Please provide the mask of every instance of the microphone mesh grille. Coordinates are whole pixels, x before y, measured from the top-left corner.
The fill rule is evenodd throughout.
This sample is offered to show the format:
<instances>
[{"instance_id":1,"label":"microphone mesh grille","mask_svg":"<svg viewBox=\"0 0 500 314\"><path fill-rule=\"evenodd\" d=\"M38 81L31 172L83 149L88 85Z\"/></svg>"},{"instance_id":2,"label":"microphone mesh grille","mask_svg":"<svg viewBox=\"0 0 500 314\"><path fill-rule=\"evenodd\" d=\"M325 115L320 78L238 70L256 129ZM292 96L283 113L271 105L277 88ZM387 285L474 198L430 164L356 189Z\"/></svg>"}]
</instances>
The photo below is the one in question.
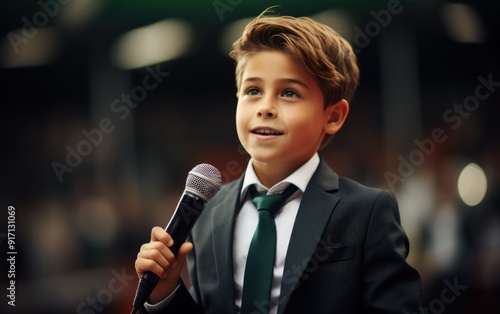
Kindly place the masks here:
<instances>
[{"instance_id":1,"label":"microphone mesh grille","mask_svg":"<svg viewBox=\"0 0 500 314\"><path fill-rule=\"evenodd\" d=\"M219 191L222 179L221 180L221 175L217 168L209 164L199 164L192 169L189 173L186 182L186 189L191 191L197 194L203 198L207 201L214 197L217 192Z\"/></svg>"}]
</instances>

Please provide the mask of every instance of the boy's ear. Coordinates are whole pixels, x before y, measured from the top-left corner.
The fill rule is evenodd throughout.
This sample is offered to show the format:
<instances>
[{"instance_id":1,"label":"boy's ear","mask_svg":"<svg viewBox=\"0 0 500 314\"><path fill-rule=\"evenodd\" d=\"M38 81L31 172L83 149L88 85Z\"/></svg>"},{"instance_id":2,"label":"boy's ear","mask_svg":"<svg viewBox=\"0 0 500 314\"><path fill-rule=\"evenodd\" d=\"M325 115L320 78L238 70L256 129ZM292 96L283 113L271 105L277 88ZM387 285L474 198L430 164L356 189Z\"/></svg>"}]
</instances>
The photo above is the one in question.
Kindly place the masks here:
<instances>
[{"instance_id":1,"label":"boy's ear","mask_svg":"<svg viewBox=\"0 0 500 314\"><path fill-rule=\"evenodd\" d=\"M325 125L325 132L332 135L336 133L340 130L344 123L348 115L349 111L349 104L344 98L336 103L329 105L325 110L326 115L328 120Z\"/></svg>"}]
</instances>

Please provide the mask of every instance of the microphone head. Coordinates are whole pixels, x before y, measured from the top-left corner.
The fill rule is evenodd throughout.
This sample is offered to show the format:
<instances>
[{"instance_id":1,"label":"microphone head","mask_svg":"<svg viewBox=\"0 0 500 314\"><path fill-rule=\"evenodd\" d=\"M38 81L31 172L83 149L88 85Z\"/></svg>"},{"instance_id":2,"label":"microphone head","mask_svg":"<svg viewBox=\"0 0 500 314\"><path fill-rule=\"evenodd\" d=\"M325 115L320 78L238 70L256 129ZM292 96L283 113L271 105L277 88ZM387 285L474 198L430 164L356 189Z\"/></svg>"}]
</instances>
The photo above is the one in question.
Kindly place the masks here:
<instances>
[{"instance_id":1,"label":"microphone head","mask_svg":"<svg viewBox=\"0 0 500 314\"><path fill-rule=\"evenodd\" d=\"M219 190L222 182L221 175L217 168L209 164L199 164L192 169L188 174L186 182L186 190L202 198L206 201L208 201L215 196L215 195Z\"/></svg>"}]
</instances>

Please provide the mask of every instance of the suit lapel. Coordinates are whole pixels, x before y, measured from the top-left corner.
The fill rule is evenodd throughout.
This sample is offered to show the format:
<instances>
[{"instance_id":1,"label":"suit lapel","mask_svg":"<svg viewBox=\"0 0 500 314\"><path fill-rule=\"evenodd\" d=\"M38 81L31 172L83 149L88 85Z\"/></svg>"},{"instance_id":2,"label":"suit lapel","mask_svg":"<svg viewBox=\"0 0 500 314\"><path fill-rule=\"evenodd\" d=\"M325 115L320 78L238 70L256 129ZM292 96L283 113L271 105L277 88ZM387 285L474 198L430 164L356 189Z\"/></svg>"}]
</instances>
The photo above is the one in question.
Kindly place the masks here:
<instances>
[{"instance_id":1,"label":"suit lapel","mask_svg":"<svg viewBox=\"0 0 500 314\"><path fill-rule=\"evenodd\" d=\"M288 249L285 263L279 303L278 313L283 313L287 303L299 280L304 274L304 270L315 251L317 245L333 211L339 199L339 198L330 193L334 190L338 189L338 176L328 166L322 159L306 190L303 195L294 225Z\"/></svg>"},{"instance_id":2,"label":"suit lapel","mask_svg":"<svg viewBox=\"0 0 500 314\"><path fill-rule=\"evenodd\" d=\"M234 301L235 295L234 288L233 265L233 242L234 222L236 214L240 207L239 194L243 180L241 178L229 187L225 194L224 198L212 211L213 215L212 218L213 248L215 255L215 259L216 263L215 267L219 281L219 287L225 308L227 313L235 313L235 305Z\"/></svg>"}]
</instances>

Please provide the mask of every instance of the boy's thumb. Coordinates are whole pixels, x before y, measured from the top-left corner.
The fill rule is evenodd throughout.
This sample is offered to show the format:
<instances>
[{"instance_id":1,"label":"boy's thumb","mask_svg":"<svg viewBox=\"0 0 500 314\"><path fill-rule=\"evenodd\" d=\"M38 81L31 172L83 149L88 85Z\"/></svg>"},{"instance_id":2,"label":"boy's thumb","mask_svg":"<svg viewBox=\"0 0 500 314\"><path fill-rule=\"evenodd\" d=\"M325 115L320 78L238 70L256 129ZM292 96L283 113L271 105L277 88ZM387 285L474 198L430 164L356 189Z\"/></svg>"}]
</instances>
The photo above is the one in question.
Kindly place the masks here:
<instances>
[{"instance_id":1,"label":"boy's thumb","mask_svg":"<svg viewBox=\"0 0 500 314\"><path fill-rule=\"evenodd\" d=\"M177 259L178 268L182 269L184 265L186 260L187 254L191 252L193 248L193 244L190 242L184 242L179 249L176 259Z\"/></svg>"},{"instance_id":2,"label":"boy's thumb","mask_svg":"<svg viewBox=\"0 0 500 314\"><path fill-rule=\"evenodd\" d=\"M192 243L188 242L184 242L181 246L176 256L176 262L166 276L167 281L173 282L177 283L179 279L182 272L182 270L185 264L187 254L192 251L193 247Z\"/></svg>"}]
</instances>

